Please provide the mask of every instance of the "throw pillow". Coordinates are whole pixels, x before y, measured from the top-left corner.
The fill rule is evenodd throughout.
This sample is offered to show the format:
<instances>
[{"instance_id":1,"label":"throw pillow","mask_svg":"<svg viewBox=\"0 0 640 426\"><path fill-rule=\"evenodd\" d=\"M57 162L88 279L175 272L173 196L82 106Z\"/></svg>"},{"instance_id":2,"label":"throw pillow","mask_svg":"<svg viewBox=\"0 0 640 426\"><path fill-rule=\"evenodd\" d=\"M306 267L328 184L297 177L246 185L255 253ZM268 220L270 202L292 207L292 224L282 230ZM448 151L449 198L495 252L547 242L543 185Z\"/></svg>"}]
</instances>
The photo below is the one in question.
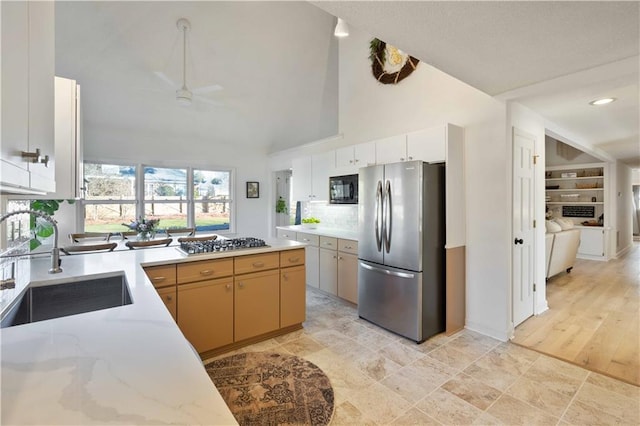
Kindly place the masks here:
<instances>
[{"instance_id":1,"label":"throw pillow","mask_svg":"<svg viewBox=\"0 0 640 426\"><path fill-rule=\"evenodd\" d=\"M561 228L564 232L564 230L572 229L574 226L573 221L569 220L571 219L556 218L555 221Z\"/></svg>"},{"instance_id":2,"label":"throw pillow","mask_svg":"<svg viewBox=\"0 0 640 426\"><path fill-rule=\"evenodd\" d=\"M562 230L561 226L557 223L551 220L546 220L546 232L549 233L554 233L559 232Z\"/></svg>"}]
</instances>

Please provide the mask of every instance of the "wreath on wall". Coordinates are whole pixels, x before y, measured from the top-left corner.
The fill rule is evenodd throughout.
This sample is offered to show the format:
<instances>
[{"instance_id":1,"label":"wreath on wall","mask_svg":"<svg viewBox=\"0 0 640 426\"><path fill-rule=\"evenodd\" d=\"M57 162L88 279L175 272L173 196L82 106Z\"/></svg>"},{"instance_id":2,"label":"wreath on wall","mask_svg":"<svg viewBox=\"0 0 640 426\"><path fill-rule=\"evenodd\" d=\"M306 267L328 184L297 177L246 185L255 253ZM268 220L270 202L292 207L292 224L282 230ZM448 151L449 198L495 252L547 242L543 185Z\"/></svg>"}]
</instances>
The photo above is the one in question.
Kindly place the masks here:
<instances>
[{"instance_id":1,"label":"wreath on wall","mask_svg":"<svg viewBox=\"0 0 640 426\"><path fill-rule=\"evenodd\" d=\"M418 59L402 52L398 49L376 38L370 41L370 54L369 58L372 63L372 72L377 81L384 84L396 84L404 79L414 71L419 63ZM389 51L389 57L387 57L387 51Z\"/></svg>"}]
</instances>

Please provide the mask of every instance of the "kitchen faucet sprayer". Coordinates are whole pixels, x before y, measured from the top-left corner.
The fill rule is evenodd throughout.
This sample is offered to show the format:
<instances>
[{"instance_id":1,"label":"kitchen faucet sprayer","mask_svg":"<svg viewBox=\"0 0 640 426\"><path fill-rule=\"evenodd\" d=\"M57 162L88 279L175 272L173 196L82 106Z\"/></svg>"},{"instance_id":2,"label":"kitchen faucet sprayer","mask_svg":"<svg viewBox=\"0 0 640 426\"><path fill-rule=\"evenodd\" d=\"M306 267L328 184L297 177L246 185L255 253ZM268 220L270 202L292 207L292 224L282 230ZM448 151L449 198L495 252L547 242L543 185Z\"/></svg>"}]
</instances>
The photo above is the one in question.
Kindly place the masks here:
<instances>
[{"instance_id":1,"label":"kitchen faucet sprayer","mask_svg":"<svg viewBox=\"0 0 640 426\"><path fill-rule=\"evenodd\" d=\"M51 254L51 269L47 272L52 273L58 273L62 272L62 268L60 266L60 252L58 246L58 230L57 223L51 216L39 211L25 209L23 210L19 210L7 213L0 217L0 223L4 222L9 217L21 214L31 214L41 218L52 224L54 231L54 243Z\"/></svg>"}]
</instances>

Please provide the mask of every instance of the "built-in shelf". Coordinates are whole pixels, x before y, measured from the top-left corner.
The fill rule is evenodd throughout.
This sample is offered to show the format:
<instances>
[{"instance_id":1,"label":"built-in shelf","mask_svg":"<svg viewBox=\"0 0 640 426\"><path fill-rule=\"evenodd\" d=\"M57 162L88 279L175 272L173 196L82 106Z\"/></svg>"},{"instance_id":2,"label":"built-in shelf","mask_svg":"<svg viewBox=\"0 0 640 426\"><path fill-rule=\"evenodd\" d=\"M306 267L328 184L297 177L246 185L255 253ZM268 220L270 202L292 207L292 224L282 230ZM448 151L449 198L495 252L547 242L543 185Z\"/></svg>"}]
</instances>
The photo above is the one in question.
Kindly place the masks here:
<instances>
[{"instance_id":1,"label":"built-in shelf","mask_svg":"<svg viewBox=\"0 0 640 426\"><path fill-rule=\"evenodd\" d=\"M545 187L547 213L554 217L561 217L572 220L575 226L581 229L580 245L578 249L578 257L593 259L607 259L606 237L608 216L604 214L608 203L607 178L608 171L605 163L591 163L587 164L571 164L545 167ZM582 222L604 222L604 226L583 226ZM598 186L594 188L576 188L576 186ZM556 186L559 188L549 189L548 186ZM567 177L568 173L576 177ZM596 201L581 201L595 199Z\"/></svg>"},{"instance_id":2,"label":"built-in shelf","mask_svg":"<svg viewBox=\"0 0 640 426\"><path fill-rule=\"evenodd\" d=\"M549 205L602 205L605 203L603 202L584 202L576 201L578 202L572 201L547 201L546 204Z\"/></svg>"},{"instance_id":3,"label":"built-in shelf","mask_svg":"<svg viewBox=\"0 0 640 426\"><path fill-rule=\"evenodd\" d=\"M564 188L559 188L557 189L546 189L546 192L565 192L570 191L568 192L591 191L602 191L605 189L603 188L585 188L587 189L582 188L578 189L579 188L566 189L568 188L562 189Z\"/></svg>"},{"instance_id":4,"label":"built-in shelf","mask_svg":"<svg viewBox=\"0 0 640 426\"><path fill-rule=\"evenodd\" d=\"M581 180L598 179L602 179L605 177L603 176L588 176L586 177L558 177L546 178L546 181L557 181L576 180Z\"/></svg>"}]
</instances>

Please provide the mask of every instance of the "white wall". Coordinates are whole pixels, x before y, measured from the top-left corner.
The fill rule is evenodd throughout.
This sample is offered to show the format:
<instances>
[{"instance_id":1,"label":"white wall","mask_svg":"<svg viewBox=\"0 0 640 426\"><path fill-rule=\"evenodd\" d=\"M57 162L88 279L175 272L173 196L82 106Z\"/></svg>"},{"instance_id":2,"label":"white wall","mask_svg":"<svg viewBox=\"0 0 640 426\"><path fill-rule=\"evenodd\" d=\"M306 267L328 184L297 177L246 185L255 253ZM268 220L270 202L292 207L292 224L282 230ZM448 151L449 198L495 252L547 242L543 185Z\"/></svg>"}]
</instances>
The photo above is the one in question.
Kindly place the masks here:
<instances>
[{"instance_id":1,"label":"white wall","mask_svg":"<svg viewBox=\"0 0 640 426\"><path fill-rule=\"evenodd\" d=\"M236 233L241 236L251 236L264 238L269 235L269 224L273 215L268 195L272 184L268 170L266 152L251 148L222 144L215 144L210 141L196 139L186 135L181 139L148 131L144 133L120 130L111 128L104 128L86 123L84 130L84 160L91 161L139 163L171 167L190 166L208 168L235 168L235 189L233 210L235 214L236 226ZM256 181L260 183L260 199L247 199L245 193L245 181Z\"/></svg>"},{"instance_id":2,"label":"white wall","mask_svg":"<svg viewBox=\"0 0 640 426\"><path fill-rule=\"evenodd\" d=\"M557 146L560 142L549 136L546 136L545 141L545 165L550 166L574 164L584 164L600 162L602 161L584 152L579 153L578 156L570 160L563 158L557 154Z\"/></svg>"},{"instance_id":3,"label":"white wall","mask_svg":"<svg viewBox=\"0 0 640 426\"><path fill-rule=\"evenodd\" d=\"M545 280L545 228L544 224L545 216L545 164L549 151L545 148L549 145L545 141L545 121L541 116L529 109L515 102L510 102L508 110L508 128L510 144L510 152L512 157L513 135L511 129L517 128L531 134L535 137L535 155L539 155L535 171L534 183L535 211L535 220L539 224L534 231L535 244L534 261L535 265L534 276L534 281L537 285L535 297L534 314L538 314L548 309ZM510 243L513 238L510 227Z\"/></svg>"},{"instance_id":4,"label":"white wall","mask_svg":"<svg viewBox=\"0 0 640 426\"><path fill-rule=\"evenodd\" d=\"M613 254L615 255L629 249L633 243L633 226L632 228L634 209L632 195L632 171L630 167L620 161L616 161L616 173L615 190L611 198L614 205L614 209L616 217L616 229L613 229L614 234L612 240Z\"/></svg>"}]
</instances>

